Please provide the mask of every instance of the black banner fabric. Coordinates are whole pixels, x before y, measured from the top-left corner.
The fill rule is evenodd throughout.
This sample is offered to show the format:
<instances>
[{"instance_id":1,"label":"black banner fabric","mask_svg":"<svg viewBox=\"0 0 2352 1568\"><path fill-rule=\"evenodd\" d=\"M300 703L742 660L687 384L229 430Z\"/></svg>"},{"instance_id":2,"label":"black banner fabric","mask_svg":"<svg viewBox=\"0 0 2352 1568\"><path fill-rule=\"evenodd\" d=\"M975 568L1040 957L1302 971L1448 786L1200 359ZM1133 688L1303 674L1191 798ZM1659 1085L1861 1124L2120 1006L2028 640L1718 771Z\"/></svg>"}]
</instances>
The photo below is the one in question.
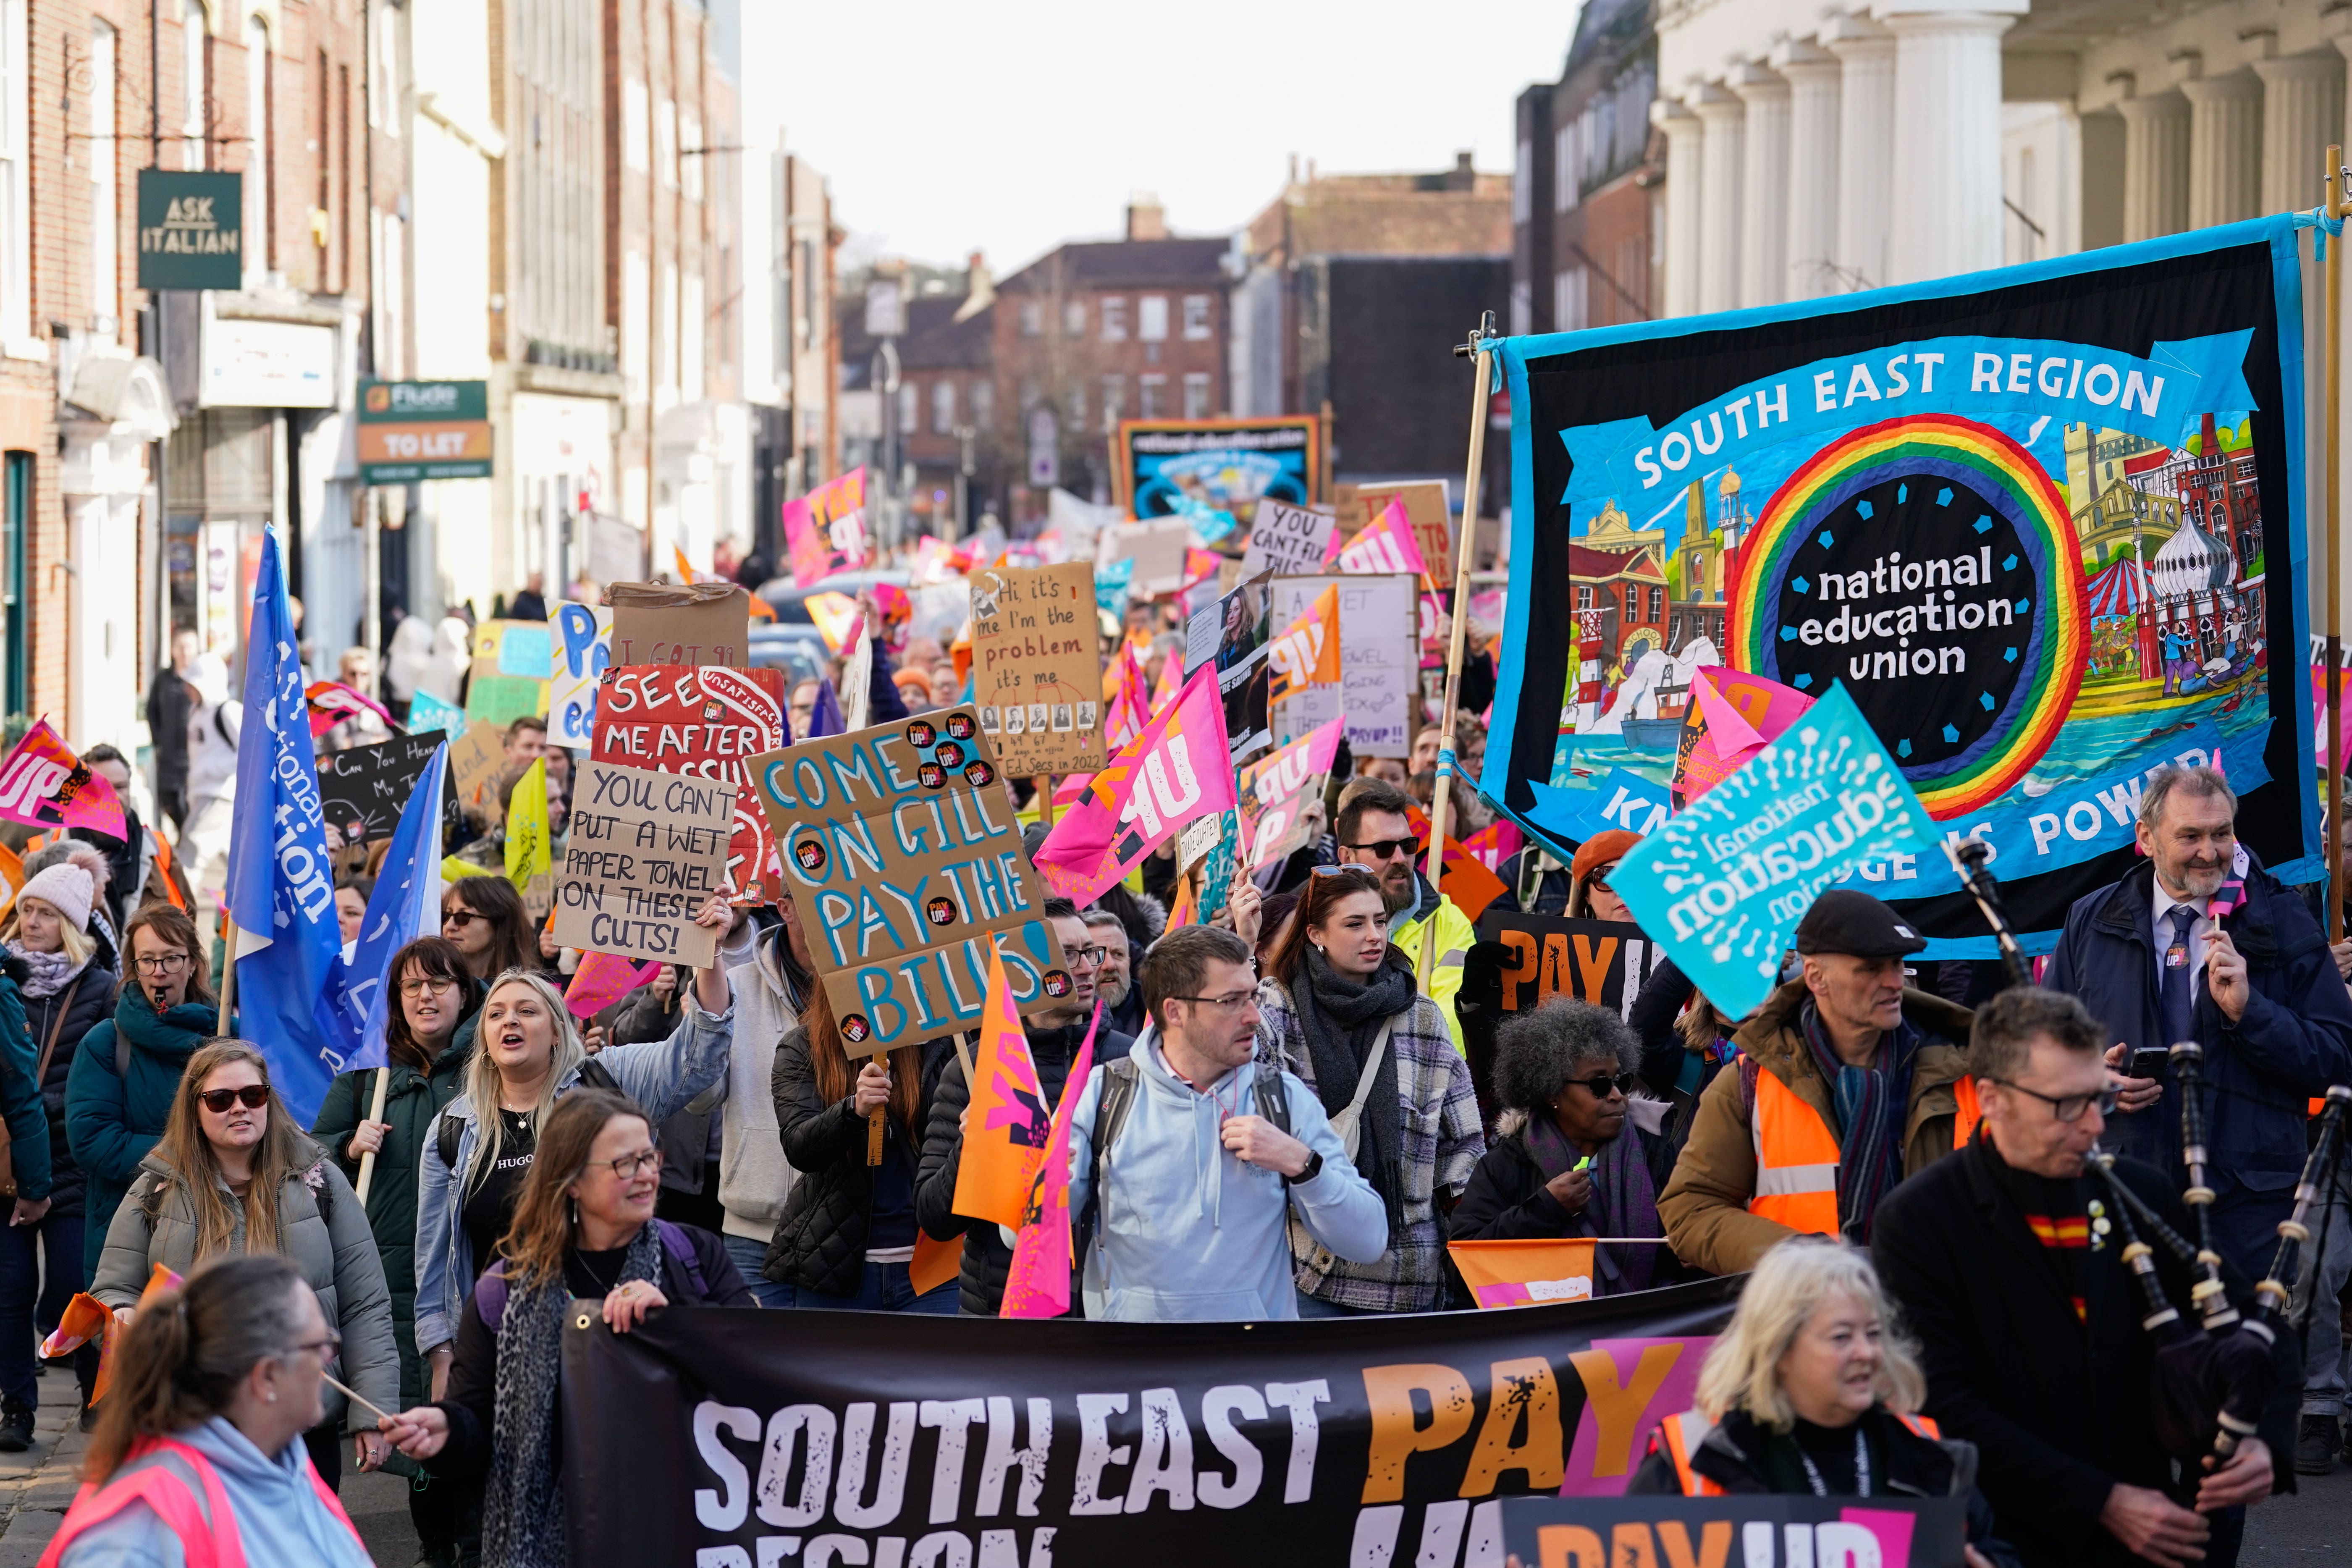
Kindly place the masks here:
<instances>
[{"instance_id":1,"label":"black banner fabric","mask_svg":"<svg viewBox=\"0 0 2352 1568\"><path fill-rule=\"evenodd\" d=\"M572 1568L1188 1568L1236 1559L1315 1568L1502 1568L1502 1498L1514 1495L1619 1496L1659 1419L1690 1407L1700 1362L1732 1310L1738 1281L1717 1280L1601 1300L1504 1310L1288 1323L1138 1324L950 1319L711 1309L669 1310L625 1337L582 1310L566 1331L562 1387L566 1495Z\"/></svg>"},{"instance_id":2,"label":"black banner fabric","mask_svg":"<svg viewBox=\"0 0 2352 1568\"><path fill-rule=\"evenodd\" d=\"M1725 1565L1736 1561L1748 1568L1963 1568L1966 1504L1956 1498L1916 1501L1761 1495L1689 1499L1677 1496L1570 1501L1555 1499L1515 1499L1502 1510L1507 1561L1526 1568L1623 1568L1629 1564Z\"/></svg>"},{"instance_id":3,"label":"black banner fabric","mask_svg":"<svg viewBox=\"0 0 2352 1568\"><path fill-rule=\"evenodd\" d=\"M1480 942L1499 943L1508 951L1500 966L1500 1013L1528 1011L1561 995L1608 1008L1624 1016L1646 979L1664 959L1664 952L1633 923L1566 919L1489 910L1476 923Z\"/></svg>"}]
</instances>

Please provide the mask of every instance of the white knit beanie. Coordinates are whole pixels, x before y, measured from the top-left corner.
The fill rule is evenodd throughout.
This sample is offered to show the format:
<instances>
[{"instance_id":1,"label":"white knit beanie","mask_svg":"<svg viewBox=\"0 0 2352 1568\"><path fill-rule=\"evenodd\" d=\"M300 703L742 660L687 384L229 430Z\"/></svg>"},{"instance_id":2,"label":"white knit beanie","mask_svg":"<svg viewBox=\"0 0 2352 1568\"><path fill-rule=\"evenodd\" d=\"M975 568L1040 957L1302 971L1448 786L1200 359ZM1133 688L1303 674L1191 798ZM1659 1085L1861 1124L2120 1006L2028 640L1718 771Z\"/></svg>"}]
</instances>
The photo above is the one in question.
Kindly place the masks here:
<instances>
[{"instance_id":1,"label":"white knit beanie","mask_svg":"<svg viewBox=\"0 0 2352 1568\"><path fill-rule=\"evenodd\" d=\"M89 873L78 866L63 862L45 868L28 880L17 894L18 900L36 897L52 905L75 927L87 935L96 886Z\"/></svg>"}]
</instances>

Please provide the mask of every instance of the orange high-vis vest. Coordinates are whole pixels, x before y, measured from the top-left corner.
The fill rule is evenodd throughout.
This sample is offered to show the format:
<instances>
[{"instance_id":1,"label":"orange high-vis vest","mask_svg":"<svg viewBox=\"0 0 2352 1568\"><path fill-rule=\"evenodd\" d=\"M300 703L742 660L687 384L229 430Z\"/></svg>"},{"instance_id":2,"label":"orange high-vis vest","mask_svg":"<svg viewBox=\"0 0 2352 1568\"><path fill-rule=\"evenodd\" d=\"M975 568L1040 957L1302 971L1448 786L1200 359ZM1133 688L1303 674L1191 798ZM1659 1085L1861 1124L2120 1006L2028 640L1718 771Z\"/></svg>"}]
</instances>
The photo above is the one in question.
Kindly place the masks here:
<instances>
[{"instance_id":1,"label":"orange high-vis vest","mask_svg":"<svg viewBox=\"0 0 2352 1568\"><path fill-rule=\"evenodd\" d=\"M1973 1076L1965 1074L1954 1082L1957 1110L1954 1131L1953 1148L1956 1152L1966 1148L1982 1115L1981 1106Z\"/></svg>"},{"instance_id":2,"label":"orange high-vis vest","mask_svg":"<svg viewBox=\"0 0 2352 1568\"><path fill-rule=\"evenodd\" d=\"M1756 1162L1755 1189L1748 1211L1799 1232L1833 1236L1839 1232L1837 1174L1841 1153L1835 1135L1818 1112L1771 1072L1759 1068L1750 1122Z\"/></svg>"},{"instance_id":3,"label":"orange high-vis vest","mask_svg":"<svg viewBox=\"0 0 2352 1568\"><path fill-rule=\"evenodd\" d=\"M1696 1409L1663 1419L1658 1428L1658 1447L1671 1461L1685 1497L1708 1497L1727 1495L1724 1487L1694 1470L1691 1458L1717 1424ZM1892 1412L1914 1434L1933 1440L1939 1438L1939 1426L1931 1417Z\"/></svg>"},{"instance_id":4,"label":"orange high-vis vest","mask_svg":"<svg viewBox=\"0 0 2352 1568\"><path fill-rule=\"evenodd\" d=\"M37 1568L57 1568L67 1548L83 1532L116 1516L132 1503L143 1501L181 1542L184 1568L246 1568L247 1561L234 1511L213 1463L196 1448L172 1438L149 1438L135 1444L128 1458L134 1461L161 1451L173 1457L192 1469L204 1496L201 1504L186 1479L170 1466L158 1464L118 1472L102 1489L84 1484L39 1561ZM304 1456L304 1468L318 1499L357 1541L359 1536L335 1494Z\"/></svg>"}]
</instances>

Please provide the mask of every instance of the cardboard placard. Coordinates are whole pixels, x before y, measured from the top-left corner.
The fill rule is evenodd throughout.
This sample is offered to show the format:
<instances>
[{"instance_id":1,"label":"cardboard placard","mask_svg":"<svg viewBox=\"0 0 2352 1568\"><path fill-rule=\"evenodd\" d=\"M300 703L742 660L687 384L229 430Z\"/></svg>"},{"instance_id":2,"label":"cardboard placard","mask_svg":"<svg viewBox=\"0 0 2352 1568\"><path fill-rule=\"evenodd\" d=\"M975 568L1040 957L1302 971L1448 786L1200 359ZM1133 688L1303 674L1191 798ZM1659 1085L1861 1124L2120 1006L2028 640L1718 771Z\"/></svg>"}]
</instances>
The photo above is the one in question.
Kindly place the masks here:
<instances>
[{"instance_id":1,"label":"cardboard placard","mask_svg":"<svg viewBox=\"0 0 2352 1568\"><path fill-rule=\"evenodd\" d=\"M570 829L557 881L555 938L562 944L588 951L708 967L716 953L718 932L694 923L693 916L723 884L735 812L736 785L724 780L588 762L582 763L574 785Z\"/></svg>"},{"instance_id":2,"label":"cardboard placard","mask_svg":"<svg viewBox=\"0 0 2352 1568\"><path fill-rule=\"evenodd\" d=\"M1267 700L1270 673L1268 652L1275 625L1271 578L1256 577L1244 583L1187 617L1184 669L1189 674L1213 662L1217 671L1232 763L1238 764L1271 742Z\"/></svg>"},{"instance_id":3,"label":"cardboard placard","mask_svg":"<svg viewBox=\"0 0 2352 1568\"><path fill-rule=\"evenodd\" d=\"M1101 717L1098 642L1092 566L1076 563L1045 567L975 571L971 576L972 694L997 766L1016 776L1096 772L1108 762Z\"/></svg>"},{"instance_id":4,"label":"cardboard placard","mask_svg":"<svg viewBox=\"0 0 2352 1568\"><path fill-rule=\"evenodd\" d=\"M771 668L645 667L615 665L607 668L599 687L592 757L596 762L714 778L739 786L725 882L732 902L766 903L773 891L773 844L749 779L753 758L783 743L783 672Z\"/></svg>"},{"instance_id":5,"label":"cardboard placard","mask_svg":"<svg viewBox=\"0 0 2352 1568\"><path fill-rule=\"evenodd\" d=\"M403 811L446 736L436 730L320 755L317 762L321 813L331 835L331 851L345 858L362 858L369 844L393 837ZM456 790L444 791L444 834L460 819Z\"/></svg>"},{"instance_id":6,"label":"cardboard placard","mask_svg":"<svg viewBox=\"0 0 2352 1568\"><path fill-rule=\"evenodd\" d=\"M503 817L495 785L506 762L502 727L478 719L468 723L462 733L450 736L451 795L459 810L480 807L493 823Z\"/></svg>"},{"instance_id":7,"label":"cardboard placard","mask_svg":"<svg viewBox=\"0 0 2352 1568\"><path fill-rule=\"evenodd\" d=\"M1106 567L1132 557L1135 563L1129 581L1130 599L1149 599L1175 593L1184 584L1191 525L1182 518L1160 518L1139 523L1124 524L1105 530L1098 538L1097 566Z\"/></svg>"},{"instance_id":8,"label":"cardboard placard","mask_svg":"<svg viewBox=\"0 0 2352 1568\"><path fill-rule=\"evenodd\" d=\"M471 659L465 708L468 718L503 726L520 717L544 715L548 710L553 647L547 622L489 619L476 626L471 640Z\"/></svg>"},{"instance_id":9,"label":"cardboard placard","mask_svg":"<svg viewBox=\"0 0 2352 1568\"><path fill-rule=\"evenodd\" d=\"M614 613L608 606L565 602L555 606L551 624L553 634L553 674L550 695L548 743L577 749L589 748L593 743L596 686L605 669L611 665Z\"/></svg>"},{"instance_id":10,"label":"cardboard placard","mask_svg":"<svg viewBox=\"0 0 2352 1568\"><path fill-rule=\"evenodd\" d=\"M1337 718L1243 769L1238 775L1239 848L1244 868L1253 872L1276 860L1287 858L1311 842L1318 818L1306 812L1307 803L1321 801L1341 733L1341 721Z\"/></svg>"},{"instance_id":11,"label":"cardboard placard","mask_svg":"<svg viewBox=\"0 0 2352 1568\"><path fill-rule=\"evenodd\" d=\"M1315 575L1274 579L1275 624L1286 626L1308 609L1326 586L1337 584L1339 596L1342 679L1338 686L1313 686L1281 703L1271 715L1275 743L1286 745L1344 712L1347 740L1355 757L1406 757L1418 726L1415 698L1418 679L1417 583L1406 575Z\"/></svg>"},{"instance_id":12,"label":"cardboard placard","mask_svg":"<svg viewBox=\"0 0 2352 1568\"><path fill-rule=\"evenodd\" d=\"M750 592L734 583L708 583L682 585L616 582L606 588L604 602L613 609L609 662L615 666L719 666L749 668Z\"/></svg>"},{"instance_id":13,"label":"cardboard placard","mask_svg":"<svg viewBox=\"0 0 2352 1568\"><path fill-rule=\"evenodd\" d=\"M854 1054L870 1054L978 1026L985 993L990 941L1001 946L1016 1005L1025 1012L1066 1005L1073 985L1066 960L1042 911L1047 890L1021 847L1020 829L972 705L809 742L751 759L751 776L781 851L781 889L793 899L814 959Z\"/></svg>"},{"instance_id":14,"label":"cardboard placard","mask_svg":"<svg viewBox=\"0 0 2352 1568\"><path fill-rule=\"evenodd\" d=\"M1337 521L1333 513L1296 507L1269 498L1259 504L1240 572L1246 577L1266 573L1295 574L1318 571Z\"/></svg>"},{"instance_id":15,"label":"cardboard placard","mask_svg":"<svg viewBox=\"0 0 2352 1568\"><path fill-rule=\"evenodd\" d=\"M1402 499L1425 565L1441 585L1452 586L1458 529L1450 511L1447 483L1442 479L1357 485L1343 483L1335 487L1338 528L1349 539L1380 514L1391 498Z\"/></svg>"}]
</instances>

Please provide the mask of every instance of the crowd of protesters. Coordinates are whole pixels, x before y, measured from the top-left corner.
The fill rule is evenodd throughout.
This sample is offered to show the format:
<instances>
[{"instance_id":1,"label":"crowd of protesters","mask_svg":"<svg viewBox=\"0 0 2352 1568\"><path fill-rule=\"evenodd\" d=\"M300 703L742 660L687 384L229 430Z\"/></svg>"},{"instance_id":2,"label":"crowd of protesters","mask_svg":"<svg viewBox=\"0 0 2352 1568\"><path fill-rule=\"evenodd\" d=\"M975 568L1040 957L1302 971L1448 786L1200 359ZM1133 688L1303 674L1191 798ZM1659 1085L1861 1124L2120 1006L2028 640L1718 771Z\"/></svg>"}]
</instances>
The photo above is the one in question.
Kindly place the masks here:
<instances>
[{"instance_id":1,"label":"crowd of protesters","mask_svg":"<svg viewBox=\"0 0 2352 1568\"><path fill-rule=\"evenodd\" d=\"M1495 948L1425 873L1433 743L1405 758L1340 759L1299 853L1243 877L1209 921L1176 919L1174 842L1089 908L1029 889L1070 963L1066 1005L1023 1020L1044 1106L1059 1105L1090 1029L1095 1066L1072 1103L1069 1201L1078 1237L1072 1317L1148 1321L1318 1318L1471 1308L1451 1243L1591 1239L1594 1296L1746 1273L1738 1312L1698 1378L1696 1408L1658 1426L1634 1489L1965 1495L1971 1568L2081 1562L2231 1562L2246 1504L2336 1462L2347 1366L2328 1294L2307 1369L2283 1345L2283 1386L2259 1429L2184 1507L2145 1430L2147 1357L2084 1349L2144 1341L2085 1162L2102 1138L2147 1205L2179 1215L2177 1084L2160 1047L2184 1038L2204 1047L2224 1284L2242 1300L2293 1198L2309 1100L2352 1077L2352 945L2331 954L2314 912L2234 841L2235 796L2209 769L2167 769L2141 795L2137 868L2075 906L2035 988L2004 990L1982 963L1936 963L1897 910L1858 890L1823 893L1804 915L1777 990L1745 1020L1727 1017L1668 960L1615 1009L1563 998L1504 1014ZM401 1472L428 1563L532 1565L563 1561L557 1374L564 1302L593 1299L617 1332L668 1305L995 1316L1013 1261L1008 1232L955 1212L976 1040L929 1039L862 1062L848 1054L792 903L697 912L719 946L708 968L670 967L589 1019L568 1009L563 953L503 874L496 811L447 847L488 873L448 881L439 931L402 947L387 971L386 1070L342 1074L306 1133L215 1000L220 959L204 912L224 851L204 837L226 805L214 735L233 753L238 716L177 638L164 721L188 740L158 763L153 797L173 829L40 845L0 930L0 1106L14 1152L15 1209L0 1258L0 1451L26 1447L39 1385L30 1350L81 1285L122 1318L113 1401L89 1407L95 1347L74 1352L99 1489L215 1483L327 1563L359 1560L332 1495L344 1465ZM1517 855L1491 909L1630 921L1612 879L1640 837L1617 830ZM953 661L919 638L873 657L877 720L957 697ZM528 719L508 731L499 805L540 763L560 843L572 758ZM65 1533L67 1562L128 1559L163 1525L134 1507ZM922 1289L912 1266L925 1245L961 1249L955 1278ZM796 737L831 698L813 683L789 695ZM365 868L346 876L347 939L366 906ZM89 764L139 794L121 757L94 748Z\"/></svg>"}]
</instances>

